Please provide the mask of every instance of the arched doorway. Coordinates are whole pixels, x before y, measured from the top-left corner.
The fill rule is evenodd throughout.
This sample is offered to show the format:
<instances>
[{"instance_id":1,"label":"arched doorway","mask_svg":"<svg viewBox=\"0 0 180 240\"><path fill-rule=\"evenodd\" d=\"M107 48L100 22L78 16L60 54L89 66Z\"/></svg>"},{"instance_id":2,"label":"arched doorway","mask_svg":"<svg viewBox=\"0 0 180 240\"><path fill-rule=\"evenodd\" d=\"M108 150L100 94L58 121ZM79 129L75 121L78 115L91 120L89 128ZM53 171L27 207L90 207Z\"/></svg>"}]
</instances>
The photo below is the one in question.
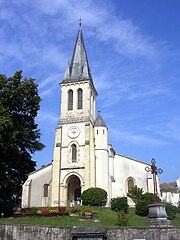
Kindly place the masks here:
<instances>
[{"instance_id":1,"label":"arched doorway","mask_svg":"<svg viewBox=\"0 0 180 240\"><path fill-rule=\"evenodd\" d=\"M67 206L73 206L80 205L81 199L81 185L80 180L77 176L73 175L71 175L67 180Z\"/></svg>"}]
</instances>

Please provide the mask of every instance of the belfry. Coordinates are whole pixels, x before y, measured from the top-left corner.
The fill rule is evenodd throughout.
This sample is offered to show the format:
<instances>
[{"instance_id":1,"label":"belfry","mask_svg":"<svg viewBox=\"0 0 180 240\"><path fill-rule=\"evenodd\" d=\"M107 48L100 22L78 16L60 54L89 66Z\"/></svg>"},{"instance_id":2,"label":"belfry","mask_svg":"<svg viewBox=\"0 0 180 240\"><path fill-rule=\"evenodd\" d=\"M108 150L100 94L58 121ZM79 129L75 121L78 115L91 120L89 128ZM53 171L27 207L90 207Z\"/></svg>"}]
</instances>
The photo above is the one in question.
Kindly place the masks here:
<instances>
[{"instance_id":1,"label":"belfry","mask_svg":"<svg viewBox=\"0 0 180 240\"><path fill-rule=\"evenodd\" d=\"M51 206L74 206L81 203L81 193L85 190L91 187L97 187L102 188L107 191L108 197L107 205L109 205L111 197L126 196L129 190L135 185L147 192L153 192L152 176L145 171L145 167L150 164L124 156L115 152L111 144L108 143L108 128L99 111L96 116L96 99L98 94L94 85L89 65L81 27L80 24L71 61L67 66L64 77L60 84L61 90L61 108L59 121L56 130L55 135L54 154L52 163L49 164L29 174L28 178L23 185L22 200L22 208L36 206L40 207Z\"/></svg>"}]
</instances>

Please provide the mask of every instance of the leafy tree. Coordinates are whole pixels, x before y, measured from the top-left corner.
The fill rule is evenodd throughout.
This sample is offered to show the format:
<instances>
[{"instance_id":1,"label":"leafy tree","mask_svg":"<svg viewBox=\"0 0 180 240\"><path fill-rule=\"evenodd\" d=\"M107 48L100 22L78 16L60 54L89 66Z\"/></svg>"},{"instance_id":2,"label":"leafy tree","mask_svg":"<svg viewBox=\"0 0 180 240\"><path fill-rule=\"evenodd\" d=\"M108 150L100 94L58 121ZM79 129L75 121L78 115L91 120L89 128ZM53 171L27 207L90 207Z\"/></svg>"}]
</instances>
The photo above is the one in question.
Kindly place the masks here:
<instances>
[{"instance_id":1,"label":"leafy tree","mask_svg":"<svg viewBox=\"0 0 180 240\"><path fill-rule=\"evenodd\" d=\"M136 184L135 186L131 188L132 189L128 192L127 196L132 199L132 202L133 200L136 205L137 201L141 199L143 195L143 189L142 188L138 188Z\"/></svg>"},{"instance_id":2,"label":"leafy tree","mask_svg":"<svg viewBox=\"0 0 180 240\"><path fill-rule=\"evenodd\" d=\"M105 206L107 202L107 192L103 189L99 188L95 187L97 188L89 188L83 192L81 196L82 200L82 204L84 205L97 206Z\"/></svg>"},{"instance_id":3,"label":"leafy tree","mask_svg":"<svg viewBox=\"0 0 180 240\"><path fill-rule=\"evenodd\" d=\"M45 146L40 141L40 132L35 121L40 105L39 106L41 100L38 94L37 86L32 78L22 78L22 71L18 71L13 76L8 78L4 75L0 74L0 167L1 171L0 178L0 213L2 212L9 216L12 211L13 207L18 205L20 202L22 184L26 179L28 174L35 169L36 163L32 160L31 156L36 150L40 150Z\"/></svg>"}]
</instances>

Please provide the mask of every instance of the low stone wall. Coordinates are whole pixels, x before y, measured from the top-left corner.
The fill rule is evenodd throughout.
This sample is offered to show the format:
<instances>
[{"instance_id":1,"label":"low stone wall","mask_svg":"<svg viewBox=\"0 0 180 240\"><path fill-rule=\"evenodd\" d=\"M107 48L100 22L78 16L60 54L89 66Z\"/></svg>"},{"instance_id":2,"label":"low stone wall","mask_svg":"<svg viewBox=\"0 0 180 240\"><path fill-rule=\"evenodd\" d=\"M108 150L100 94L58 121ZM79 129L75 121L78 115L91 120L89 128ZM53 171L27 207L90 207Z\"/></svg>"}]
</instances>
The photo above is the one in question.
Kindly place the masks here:
<instances>
[{"instance_id":1,"label":"low stone wall","mask_svg":"<svg viewBox=\"0 0 180 240\"><path fill-rule=\"evenodd\" d=\"M109 228L105 229L105 228L101 229L95 228L87 228L73 227L75 228L67 227L46 227L42 226L20 225L0 225L0 240L61 240L72 240L74 236L78 236L86 234L86 236L94 234L104 234L107 240L180 240L180 228L160 228L162 227L154 228Z\"/></svg>"}]
</instances>

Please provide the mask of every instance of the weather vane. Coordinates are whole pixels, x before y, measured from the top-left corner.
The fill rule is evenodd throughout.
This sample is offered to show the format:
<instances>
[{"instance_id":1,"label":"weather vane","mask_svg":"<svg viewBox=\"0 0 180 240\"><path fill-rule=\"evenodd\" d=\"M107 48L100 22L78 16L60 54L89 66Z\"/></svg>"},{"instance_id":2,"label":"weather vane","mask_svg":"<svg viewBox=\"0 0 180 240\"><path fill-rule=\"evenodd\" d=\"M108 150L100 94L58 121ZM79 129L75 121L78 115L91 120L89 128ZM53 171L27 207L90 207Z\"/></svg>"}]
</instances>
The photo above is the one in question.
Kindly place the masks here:
<instances>
[{"instance_id":1,"label":"weather vane","mask_svg":"<svg viewBox=\"0 0 180 240\"><path fill-rule=\"evenodd\" d=\"M159 174L160 174L164 171L160 168L157 168L155 159L153 158L151 161L151 165L146 167L145 170L148 172L152 171L151 172L151 173L153 176L154 193L156 196L157 194L157 180L156 175Z\"/></svg>"}]
</instances>

